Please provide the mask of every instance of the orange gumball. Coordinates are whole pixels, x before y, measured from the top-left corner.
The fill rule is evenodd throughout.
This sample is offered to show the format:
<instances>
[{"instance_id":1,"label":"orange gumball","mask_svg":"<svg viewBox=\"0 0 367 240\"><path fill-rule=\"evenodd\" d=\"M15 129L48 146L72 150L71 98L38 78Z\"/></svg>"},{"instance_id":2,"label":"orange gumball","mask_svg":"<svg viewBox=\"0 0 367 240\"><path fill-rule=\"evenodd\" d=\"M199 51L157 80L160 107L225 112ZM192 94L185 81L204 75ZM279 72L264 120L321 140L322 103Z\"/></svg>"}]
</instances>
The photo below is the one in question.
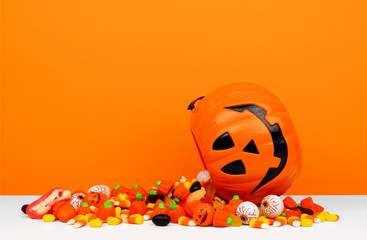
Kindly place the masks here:
<instances>
[{"instance_id":1,"label":"orange gumball","mask_svg":"<svg viewBox=\"0 0 367 240\"><path fill-rule=\"evenodd\" d=\"M59 207L54 215L62 222L66 222L75 217L77 213L77 212L74 207L74 206L68 203L64 203L66 204L59 205L61 206Z\"/></svg>"},{"instance_id":2,"label":"orange gumball","mask_svg":"<svg viewBox=\"0 0 367 240\"><path fill-rule=\"evenodd\" d=\"M228 201L236 194L243 200L259 204L264 197L270 194L281 195L293 185L301 169L301 148L296 130L286 109L277 97L262 87L252 83L235 83L218 89L204 97L198 98L188 106L192 113L190 128L204 166L208 171L218 195Z\"/></svg>"},{"instance_id":3,"label":"orange gumball","mask_svg":"<svg viewBox=\"0 0 367 240\"><path fill-rule=\"evenodd\" d=\"M215 210L213 206L207 203L200 203L195 209L193 214L193 218L197 225L204 226L209 226L213 221Z\"/></svg>"}]
</instances>

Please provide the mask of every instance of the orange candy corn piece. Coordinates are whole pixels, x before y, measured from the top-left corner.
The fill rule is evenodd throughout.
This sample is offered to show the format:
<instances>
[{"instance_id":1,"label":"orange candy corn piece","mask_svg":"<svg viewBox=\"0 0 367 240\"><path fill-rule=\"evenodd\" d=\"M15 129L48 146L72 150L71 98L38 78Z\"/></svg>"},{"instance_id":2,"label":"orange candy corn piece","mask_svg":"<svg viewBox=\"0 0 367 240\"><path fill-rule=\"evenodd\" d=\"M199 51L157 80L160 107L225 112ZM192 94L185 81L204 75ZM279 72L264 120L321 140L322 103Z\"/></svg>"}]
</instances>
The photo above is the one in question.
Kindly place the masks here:
<instances>
[{"instance_id":1,"label":"orange candy corn piece","mask_svg":"<svg viewBox=\"0 0 367 240\"><path fill-rule=\"evenodd\" d=\"M277 217L276 217L273 223L273 226L276 227L283 226L287 224L287 218L283 216L279 216Z\"/></svg>"},{"instance_id":2,"label":"orange candy corn piece","mask_svg":"<svg viewBox=\"0 0 367 240\"><path fill-rule=\"evenodd\" d=\"M257 219L251 219L251 220L249 224L251 228L265 229L269 229L269 225Z\"/></svg>"}]
</instances>

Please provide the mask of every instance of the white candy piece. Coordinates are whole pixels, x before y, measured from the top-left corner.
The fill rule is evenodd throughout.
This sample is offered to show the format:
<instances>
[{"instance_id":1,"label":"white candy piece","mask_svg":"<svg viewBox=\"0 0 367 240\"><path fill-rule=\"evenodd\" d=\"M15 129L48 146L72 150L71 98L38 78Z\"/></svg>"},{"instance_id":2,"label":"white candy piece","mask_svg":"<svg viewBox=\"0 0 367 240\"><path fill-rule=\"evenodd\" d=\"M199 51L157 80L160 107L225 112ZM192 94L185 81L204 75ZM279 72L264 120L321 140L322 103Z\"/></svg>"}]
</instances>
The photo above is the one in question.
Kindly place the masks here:
<instances>
[{"instance_id":1,"label":"white candy piece","mask_svg":"<svg viewBox=\"0 0 367 240\"><path fill-rule=\"evenodd\" d=\"M259 210L257 206L253 203L248 201L244 201L246 202L242 202L237 208L236 211L236 215L242 218L243 224L250 224L248 223L252 220L250 219L255 219L259 217Z\"/></svg>"},{"instance_id":2,"label":"white candy piece","mask_svg":"<svg viewBox=\"0 0 367 240\"><path fill-rule=\"evenodd\" d=\"M105 185L95 185L91 187L88 191L88 193L91 192L101 192L106 195L108 199L111 197L111 191L109 187Z\"/></svg>"},{"instance_id":3,"label":"white candy piece","mask_svg":"<svg viewBox=\"0 0 367 240\"><path fill-rule=\"evenodd\" d=\"M81 205L83 201L79 198L79 196L83 196L84 199L85 195L85 194L81 192L76 192L78 193L74 193L69 200L69 203L74 206L75 209L78 209Z\"/></svg>"},{"instance_id":4,"label":"white candy piece","mask_svg":"<svg viewBox=\"0 0 367 240\"><path fill-rule=\"evenodd\" d=\"M283 212L284 206L283 202L281 198L275 195L268 195L262 200L261 205L261 209L263 213L266 217L273 218L277 217L278 216Z\"/></svg>"},{"instance_id":5,"label":"white candy piece","mask_svg":"<svg viewBox=\"0 0 367 240\"><path fill-rule=\"evenodd\" d=\"M210 176L210 175L208 171L207 170L203 170L199 172L196 178L197 178L198 181L201 182L211 177Z\"/></svg>"}]
</instances>

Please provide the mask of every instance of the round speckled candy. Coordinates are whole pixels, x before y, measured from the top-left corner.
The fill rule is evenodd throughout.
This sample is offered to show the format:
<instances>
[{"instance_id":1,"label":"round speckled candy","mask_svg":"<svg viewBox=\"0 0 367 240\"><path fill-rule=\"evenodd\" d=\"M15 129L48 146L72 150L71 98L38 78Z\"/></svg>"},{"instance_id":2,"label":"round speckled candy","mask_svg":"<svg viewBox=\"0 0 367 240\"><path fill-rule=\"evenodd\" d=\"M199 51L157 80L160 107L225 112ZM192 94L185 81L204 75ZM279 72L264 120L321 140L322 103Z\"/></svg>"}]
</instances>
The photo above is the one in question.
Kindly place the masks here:
<instances>
[{"instance_id":1,"label":"round speckled candy","mask_svg":"<svg viewBox=\"0 0 367 240\"><path fill-rule=\"evenodd\" d=\"M242 218L243 224L249 224L252 218L253 219L257 219L259 216L259 210L257 206L253 203L248 201L244 201L246 202L242 202L237 208L236 211L236 215Z\"/></svg>"},{"instance_id":2,"label":"round speckled candy","mask_svg":"<svg viewBox=\"0 0 367 240\"><path fill-rule=\"evenodd\" d=\"M280 215L283 211L284 207L283 200L279 197L275 195L268 195L262 200L261 205L261 209L265 216L269 217L270 218L275 218Z\"/></svg>"}]
</instances>

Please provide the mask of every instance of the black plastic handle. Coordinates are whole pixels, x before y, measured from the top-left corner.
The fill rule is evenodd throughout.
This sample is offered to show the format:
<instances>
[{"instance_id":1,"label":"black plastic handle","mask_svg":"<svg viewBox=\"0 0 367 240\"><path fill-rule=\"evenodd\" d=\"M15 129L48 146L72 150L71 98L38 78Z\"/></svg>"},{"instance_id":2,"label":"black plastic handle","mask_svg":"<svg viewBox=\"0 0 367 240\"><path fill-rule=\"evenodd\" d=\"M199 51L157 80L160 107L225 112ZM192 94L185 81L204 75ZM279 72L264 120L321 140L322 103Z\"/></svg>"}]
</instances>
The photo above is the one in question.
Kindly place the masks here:
<instances>
[{"instance_id":1,"label":"black plastic handle","mask_svg":"<svg viewBox=\"0 0 367 240\"><path fill-rule=\"evenodd\" d=\"M187 109L190 110L194 109L195 107L195 103L199 100L203 99L205 96L202 96L196 99L190 103Z\"/></svg>"}]
</instances>

